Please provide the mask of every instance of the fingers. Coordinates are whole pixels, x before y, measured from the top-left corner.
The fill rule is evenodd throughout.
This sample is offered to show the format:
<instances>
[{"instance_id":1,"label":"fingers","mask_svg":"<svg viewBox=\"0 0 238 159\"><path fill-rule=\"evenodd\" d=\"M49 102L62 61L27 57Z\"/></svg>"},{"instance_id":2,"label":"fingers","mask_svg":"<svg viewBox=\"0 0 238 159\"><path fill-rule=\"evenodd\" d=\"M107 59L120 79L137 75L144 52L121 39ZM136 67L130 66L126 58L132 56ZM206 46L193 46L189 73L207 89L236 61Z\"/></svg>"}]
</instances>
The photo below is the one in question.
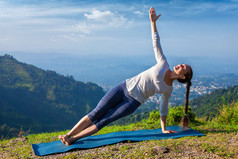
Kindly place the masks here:
<instances>
[{"instance_id":1,"label":"fingers","mask_svg":"<svg viewBox=\"0 0 238 159\"><path fill-rule=\"evenodd\" d=\"M152 14L153 8L151 7L149 11L150 14Z\"/></svg>"},{"instance_id":2,"label":"fingers","mask_svg":"<svg viewBox=\"0 0 238 159\"><path fill-rule=\"evenodd\" d=\"M160 13L156 18L155 20L157 20L161 15Z\"/></svg>"},{"instance_id":3,"label":"fingers","mask_svg":"<svg viewBox=\"0 0 238 159\"><path fill-rule=\"evenodd\" d=\"M149 14L154 14L155 13L155 9L151 7L149 11L151 13Z\"/></svg>"},{"instance_id":4,"label":"fingers","mask_svg":"<svg viewBox=\"0 0 238 159\"><path fill-rule=\"evenodd\" d=\"M175 131L170 130L167 130L163 131L163 133L175 133Z\"/></svg>"},{"instance_id":5,"label":"fingers","mask_svg":"<svg viewBox=\"0 0 238 159\"><path fill-rule=\"evenodd\" d=\"M171 134L172 133L177 133L177 131L169 130Z\"/></svg>"},{"instance_id":6,"label":"fingers","mask_svg":"<svg viewBox=\"0 0 238 159\"><path fill-rule=\"evenodd\" d=\"M177 133L177 131L169 130L164 131L166 132L162 132L165 133Z\"/></svg>"},{"instance_id":7,"label":"fingers","mask_svg":"<svg viewBox=\"0 0 238 159\"><path fill-rule=\"evenodd\" d=\"M150 15L155 15L156 19L157 20L161 15L160 13L157 17L156 14L155 10L152 6L149 11Z\"/></svg>"},{"instance_id":8,"label":"fingers","mask_svg":"<svg viewBox=\"0 0 238 159\"><path fill-rule=\"evenodd\" d=\"M151 8L151 13L154 14L155 14L155 9L153 8Z\"/></svg>"}]
</instances>

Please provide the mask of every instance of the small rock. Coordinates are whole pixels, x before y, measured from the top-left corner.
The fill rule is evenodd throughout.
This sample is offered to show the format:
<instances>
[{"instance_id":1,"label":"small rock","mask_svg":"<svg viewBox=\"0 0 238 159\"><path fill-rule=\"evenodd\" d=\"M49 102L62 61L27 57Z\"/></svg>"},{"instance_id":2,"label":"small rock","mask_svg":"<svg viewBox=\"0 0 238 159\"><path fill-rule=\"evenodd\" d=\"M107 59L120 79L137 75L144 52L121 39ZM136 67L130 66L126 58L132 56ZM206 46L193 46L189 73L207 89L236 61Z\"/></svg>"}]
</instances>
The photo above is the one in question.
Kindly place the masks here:
<instances>
[{"instance_id":1,"label":"small rock","mask_svg":"<svg viewBox=\"0 0 238 159\"><path fill-rule=\"evenodd\" d=\"M161 153L168 153L169 152L169 148L167 148L163 146L154 146L153 148L158 154Z\"/></svg>"},{"instance_id":2,"label":"small rock","mask_svg":"<svg viewBox=\"0 0 238 159\"><path fill-rule=\"evenodd\" d=\"M28 139L25 137L21 138L17 138L15 139L10 141L10 143L13 143L21 141L24 142Z\"/></svg>"},{"instance_id":3,"label":"small rock","mask_svg":"<svg viewBox=\"0 0 238 159\"><path fill-rule=\"evenodd\" d=\"M119 151L119 148L115 147L114 147L110 150L115 151Z\"/></svg>"}]
</instances>

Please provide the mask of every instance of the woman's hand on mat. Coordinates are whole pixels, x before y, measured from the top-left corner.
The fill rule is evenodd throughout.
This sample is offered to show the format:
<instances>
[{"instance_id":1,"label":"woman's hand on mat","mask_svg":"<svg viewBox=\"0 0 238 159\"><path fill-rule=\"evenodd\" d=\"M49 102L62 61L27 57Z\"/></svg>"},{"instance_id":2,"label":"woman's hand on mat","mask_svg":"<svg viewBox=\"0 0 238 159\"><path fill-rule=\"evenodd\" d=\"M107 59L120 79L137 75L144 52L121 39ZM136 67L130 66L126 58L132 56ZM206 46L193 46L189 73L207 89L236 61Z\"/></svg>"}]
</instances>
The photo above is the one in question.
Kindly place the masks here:
<instances>
[{"instance_id":1,"label":"woman's hand on mat","mask_svg":"<svg viewBox=\"0 0 238 159\"><path fill-rule=\"evenodd\" d=\"M161 15L160 13L157 17L154 7L153 9L152 6L149 11L150 14L149 15L151 22L155 22Z\"/></svg>"},{"instance_id":2,"label":"woman's hand on mat","mask_svg":"<svg viewBox=\"0 0 238 159\"><path fill-rule=\"evenodd\" d=\"M163 133L177 133L177 131L169 130L164 130Z\"/></svg>"}]
</instances>

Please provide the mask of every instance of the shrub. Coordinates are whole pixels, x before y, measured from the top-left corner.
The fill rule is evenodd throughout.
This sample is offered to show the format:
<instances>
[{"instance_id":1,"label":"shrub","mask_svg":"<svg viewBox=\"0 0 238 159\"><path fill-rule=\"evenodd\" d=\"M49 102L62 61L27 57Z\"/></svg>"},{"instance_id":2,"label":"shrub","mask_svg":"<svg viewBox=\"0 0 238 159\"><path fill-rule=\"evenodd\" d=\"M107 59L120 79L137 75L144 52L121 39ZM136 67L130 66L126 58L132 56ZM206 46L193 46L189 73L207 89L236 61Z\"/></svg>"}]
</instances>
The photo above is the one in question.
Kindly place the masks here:
<instances>
[{"instance_id":1,"label":"shrub","mask_svg":"<svg viewBox=\"0 0 238 159\"><path fill-rule=\"evenodd\" d=\"M219 110L219 113L217 117L213 119L213 122L220 124L229 125L238 125L238 102L234 103L230 103L232 104L223 105Z\"/></svg>"},{"instance_id":2,"label":"shrub","mask_svg":"<svg viewBox=\"0 0 238 159\"><path fill-rule=\"evenodd\" d=\"M167 116L166 124L167 126L172 125L179 125L183 116L185 115L184 106L181 106L177 107L170 107L169 110L169 114ZM150 115L147 121L147 123L151 123L149 124L160 122L160 113L161 112L153 110L155 111L150 112ZM189 118L191 123L196 123L197 121L195 119L195 115L196 117L195 113L192 112L190 107L189 106L188 113L189 114L187 114Z\"/></svg>"},{"instance_id":3,"label":"shrub","mask_svg":"<svg viewBox=\"0 0 238 159\"><path fill-rule=\"evenodd\" d=\"M169 113L167 117L167 125L179 125L183 116L185 115L184 106L181 106L177 107L173 107L169 109ZM196 122L195 119L195 115L196 117L195 113L192 112L190 107L189 106L188 113L189 114L187 114L191 123L195 123Z\"/></svg>"},{"instance_id":4,"label":"shrub","mask_svg":"<svg viewBox=\"0 0 238 159\"><path fill-rule=\"evenodd\" d=\"M148 119L149 121L156 122L160 119L160 112L155 110L151 112L150 111L150 115Z\"/></svg>"}]
</instances>

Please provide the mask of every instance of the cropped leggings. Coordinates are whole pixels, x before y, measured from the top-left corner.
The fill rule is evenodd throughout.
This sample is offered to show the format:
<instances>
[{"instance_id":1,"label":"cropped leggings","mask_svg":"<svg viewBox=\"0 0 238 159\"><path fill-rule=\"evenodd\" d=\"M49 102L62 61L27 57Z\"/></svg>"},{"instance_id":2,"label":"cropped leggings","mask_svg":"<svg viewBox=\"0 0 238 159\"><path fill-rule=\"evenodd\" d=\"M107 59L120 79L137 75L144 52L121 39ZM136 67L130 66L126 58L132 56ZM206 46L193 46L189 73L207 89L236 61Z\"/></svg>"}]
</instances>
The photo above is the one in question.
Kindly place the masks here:
<instances>
[{"instance_id":1,"label":"cropped leggings","mask_svg":"<svg viewBox=\"0 0 238 159\"><path fill-rule=\"evenodd\" d=\"M126 116L134 112L141 104L136 100L130 96L127 90L126 86L126 82L124 81L115 87L107 93L105 95L99 102L95 109L91 111L88 115L91 121L95 124L98 129L99 130L110 123L118 119Z\"/></svg>"}]
</instances>

